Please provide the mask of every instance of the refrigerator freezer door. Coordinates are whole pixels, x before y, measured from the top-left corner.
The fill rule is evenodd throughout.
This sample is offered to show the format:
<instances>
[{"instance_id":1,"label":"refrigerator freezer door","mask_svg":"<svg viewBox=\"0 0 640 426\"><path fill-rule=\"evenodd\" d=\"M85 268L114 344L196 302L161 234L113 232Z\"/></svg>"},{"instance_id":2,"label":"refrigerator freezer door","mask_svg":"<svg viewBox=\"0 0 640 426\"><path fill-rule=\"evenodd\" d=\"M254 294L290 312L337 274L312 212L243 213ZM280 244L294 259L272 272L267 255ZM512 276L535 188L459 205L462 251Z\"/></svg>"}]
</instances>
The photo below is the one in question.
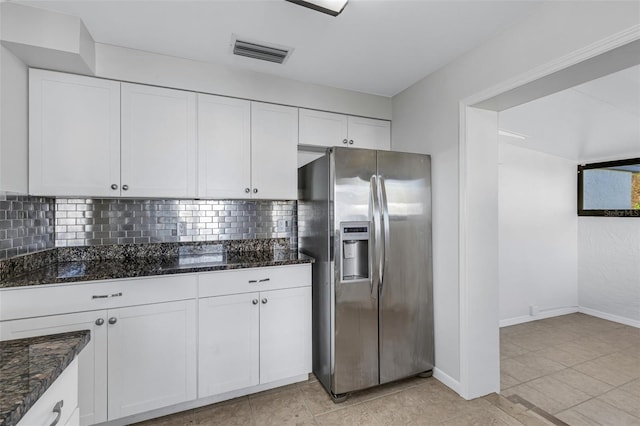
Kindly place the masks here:
<instances>
[{"instance_id":1,"label":"refrigerator freezer door","mask_svg":"<svg viewBox=\"0 0 640 426\"><path fill-rule=\"evenodd\" d=\"M333 212L332 227L334 250L334 303L333 366L331 391L337 395L373 386L378 384L378 304L377 291L372 291L371 282L373 269L369 266L368 278L357 280L342 280L340 263L343 257L340 233L340 224L346 222L371 222L373 211L370 180L376 171L376 152L368 150L333 148L332 159L333 198ZM373 258L373 246L369 244L370 249Z\"/></svg>"},{"instance_id":2,"label":"refrigerator freezer door","mask_svg":"<svg viewBox=\"0 0 640 426\"><path fill-rule=\"evenodd\" d=\"M433 337L433 322L431 244L431 202L430 157L422 155L379 151L377 159L381 198L386 200L386 205L382 205L385 231L385 246L379 300L380 339L379 343L380 383L385 383L433 369L434 360Z\"/></svg>"}]
</instances>

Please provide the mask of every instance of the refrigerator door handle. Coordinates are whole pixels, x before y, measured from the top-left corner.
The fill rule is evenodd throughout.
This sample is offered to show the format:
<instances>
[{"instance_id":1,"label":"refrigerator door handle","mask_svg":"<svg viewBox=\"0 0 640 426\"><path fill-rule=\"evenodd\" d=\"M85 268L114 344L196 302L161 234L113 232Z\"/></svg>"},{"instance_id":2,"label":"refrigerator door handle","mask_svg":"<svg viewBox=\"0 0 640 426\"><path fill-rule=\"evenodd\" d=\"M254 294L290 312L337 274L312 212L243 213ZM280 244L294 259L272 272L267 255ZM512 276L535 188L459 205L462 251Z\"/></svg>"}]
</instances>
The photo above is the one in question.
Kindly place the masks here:
<instances>
[{"instance_id":1,"label":"refrigerator door handle","mask_svg":"<svg viewBox=\"0 0 640 426\"><path fill-rule=\"evenodd\" d=\"M389 214L385 180L380 176L378 176L379 185L378 185L380 205L381 207L381 214L382 230L381 228L382 241L381 245L382 249L382 253L380 257L380 274L379 279L380 295L384 284L384 274L386 267L386 258L389 251Z\"/></svg>"},{"instance_id":2,"label":"refrigerator door handle","mask_svg":"<svg viewBox=\"0 0 640 426\"><path fill-rule=\"evenodd\" d=\"M380 240L379 234L380 236L382 230L380 206L378 195L377 175L372 175L370 179L370 195L372 210L372 226L373 228L371 233L372 243L372 255L370 256L371 274L371 289L370 289L372 296L377 297L377 290L379 286L379 280L380 246L379 248Z\"/></svg>"}]
</instances>

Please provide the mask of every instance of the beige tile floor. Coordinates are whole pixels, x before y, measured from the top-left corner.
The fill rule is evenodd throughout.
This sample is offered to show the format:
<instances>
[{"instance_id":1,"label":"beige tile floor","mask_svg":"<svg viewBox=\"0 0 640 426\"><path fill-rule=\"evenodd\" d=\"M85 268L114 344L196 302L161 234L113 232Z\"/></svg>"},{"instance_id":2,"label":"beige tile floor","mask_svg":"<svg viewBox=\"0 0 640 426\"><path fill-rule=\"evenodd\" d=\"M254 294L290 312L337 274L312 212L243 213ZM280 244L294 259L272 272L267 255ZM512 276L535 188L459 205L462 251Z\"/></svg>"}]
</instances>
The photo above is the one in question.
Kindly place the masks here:
<instances>
[{"instance_id":1,"label":"beige tile floor","mask_svg":"<svg viewBox=\"0 0 640 426\"><path fill-rule=\"evenodd\" d=\"M516 395L570 425L640 425L640 329L631 327L582 314L573 314L502 328L501 331L501 394L507 397Z\"/></svg>"},{"instance_id":2,"label":"beige tile floor","mask_svg":"<svg viewBox=\"0 0 640 426\"><path fill-rule=\"evenodd\" d=\"M580 314L573 314L501 329L502 395L492 395L467 402L435 379L412 378L354 394L344 403L334 404L316 379L140 423L139 426L226 425L429 425L599 425L640 425L640 330Z\"/></svg>"}]
</instances>

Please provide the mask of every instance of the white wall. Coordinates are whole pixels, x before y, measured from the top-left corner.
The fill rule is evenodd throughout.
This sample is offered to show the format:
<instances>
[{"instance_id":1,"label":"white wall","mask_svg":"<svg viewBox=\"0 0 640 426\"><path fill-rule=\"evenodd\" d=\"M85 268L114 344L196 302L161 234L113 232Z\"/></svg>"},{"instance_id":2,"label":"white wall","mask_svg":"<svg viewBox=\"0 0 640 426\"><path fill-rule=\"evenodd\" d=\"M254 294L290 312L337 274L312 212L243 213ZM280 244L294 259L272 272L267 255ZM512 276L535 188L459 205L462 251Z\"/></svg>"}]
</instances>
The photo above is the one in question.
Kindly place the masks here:
<instances>
[{"instance_id":1,"label":"white wall","mask_svg":"<svg viewBox=\"0 0 640 426\"><path fill-rule=\"evenodd\" d=\"M640 327L640 218L580 217L578 221L578 277L579 281L578 296L581 311L612 320Z\"/></svg>"},{"instance_id":2,"label":"white wall","mask_svg":"<svg viewBox=\"0 0 640 426\"><path fill-rule=\"evenodd\" d=\"M236 69L224 66L163 55L115 46L96 43L96 76L107 78L176 88L276 103L384 119L390 119L392 102L390 98L301 82L272 75Z\"/></svg>"},{"instance_id":3,"label":"white wall","mask_svg":"<svg viewBox=\"0 0 640 426\"><path fill-rule=\"evenodd\" d=\"M0 45L0 191L20 193L28 193L28 171L27 167L28 161L27 157L28 153L28 73L26 65L6 48Z\"/></svg>"},{"instance_id":4,"label":"white wall","mask_svg":"<svg viewBox=\"0 0 640 426\"><path fill-rule=\"evenodd\" d=\"M499 259L500 325L504 326L569 312L577 311L578 279L578 263L577 172L577 165L571 161L510 144L503 141L500 145L499 159ZM540 311L537 315L531 316L528 308L533 305Z\"/></svg>"},{"instance_id":5,"label":"white wall","mask_svg":"<svg viewBox=\"0 0 640 426\"><path fill-rule=\"evenodd\" d=\"M548 2L537 12L495 38L420 81L393 98L393 116L392 137L394 149L431 154L433 162L434 292L436 334L436 373L441 372L446 382L467 397L473 397L465 391L466 376L461 378L459 287L458 256L459 252L458 217L459 211L459 103L463 99L528 74L532 70L547 66L571 54L609 37L637 29L640 24L640 3L636 2ZM498 280L475 279L471 273L467 285L487 289L487 297L474 302L498 309L498 300L490 300L492 294L497 293ZM481 163L490 173L497 168L497 157L495 162ZM486 252L488 262L497 264L498 253ZM497 247L497 234L488 247ZM465 161L476 162L477 158L469 157ZM478 347L470 350L481 351L487 348Z\"/></svg>"}]
</instances>

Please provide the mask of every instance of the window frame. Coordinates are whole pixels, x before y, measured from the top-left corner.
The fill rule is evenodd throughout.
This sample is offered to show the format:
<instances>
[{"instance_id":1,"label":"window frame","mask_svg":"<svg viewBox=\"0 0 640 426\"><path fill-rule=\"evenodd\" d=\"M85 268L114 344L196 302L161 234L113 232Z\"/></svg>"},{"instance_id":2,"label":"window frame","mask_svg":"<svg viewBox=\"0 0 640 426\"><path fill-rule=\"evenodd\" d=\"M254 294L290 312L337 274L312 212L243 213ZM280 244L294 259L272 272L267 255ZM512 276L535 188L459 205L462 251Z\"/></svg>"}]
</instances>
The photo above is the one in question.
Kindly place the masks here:
<instances>
[{"instance_id":1,"label":"window frame","mask_svg":"<svg viewBox=\"0 0 640 426\"><path fill-rule=\"evenodd\" d=\"M640 210L632 209L615 209L597 210L593 209L585 210L583 206L584 197L583 193L584 187L583 178L584 174L582 172L585 170L614 167L619 166L633 165L640 164L640 158L632 158L630 159L618 160L578 165L577 171L578 175L577 179L578 183L578 196L577 201L578 207L578 216L616 217L636 217L640 218Z\"/></svg>"}]
</instances>

